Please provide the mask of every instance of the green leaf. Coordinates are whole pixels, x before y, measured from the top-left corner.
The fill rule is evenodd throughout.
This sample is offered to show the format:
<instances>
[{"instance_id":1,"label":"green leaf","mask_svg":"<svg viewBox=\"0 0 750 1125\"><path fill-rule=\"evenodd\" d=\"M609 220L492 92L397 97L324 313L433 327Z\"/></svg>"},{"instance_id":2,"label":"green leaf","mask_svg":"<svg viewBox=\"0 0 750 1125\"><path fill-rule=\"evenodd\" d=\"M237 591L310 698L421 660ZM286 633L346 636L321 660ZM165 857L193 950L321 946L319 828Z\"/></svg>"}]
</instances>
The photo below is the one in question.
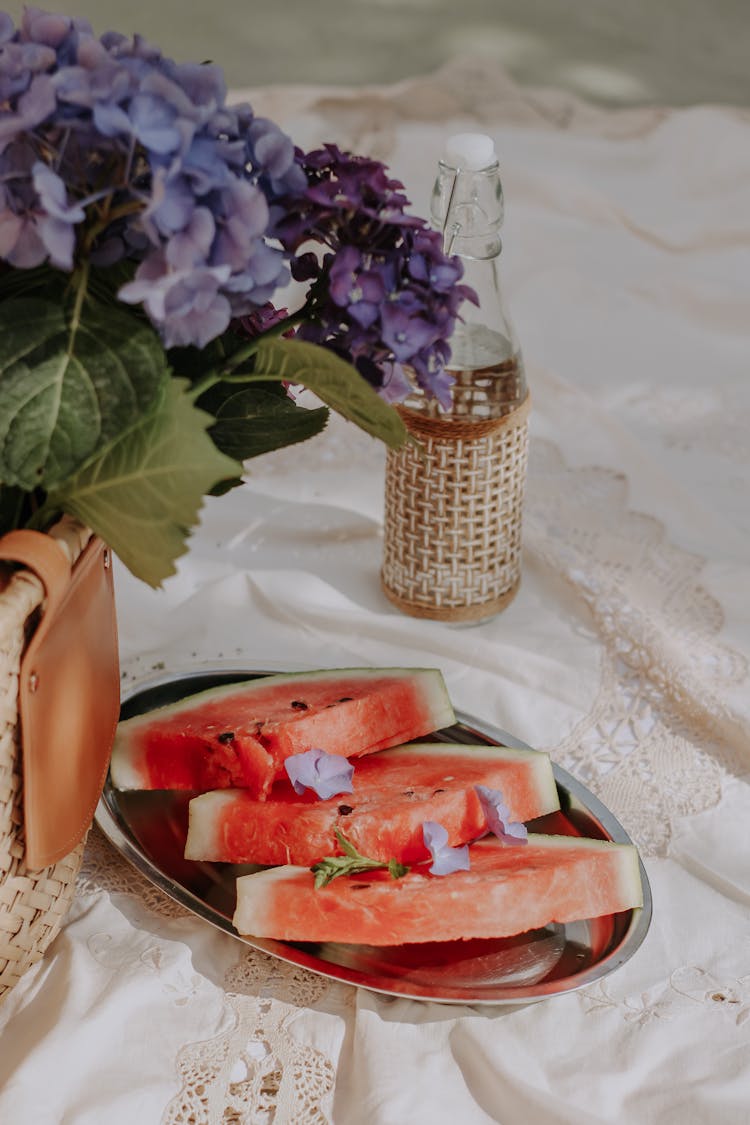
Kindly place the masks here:
<instances>
[{"instance_id":1,"label":"green leaf","mask_svg":"<svg viewBox=\"0 0 750 1125\"><path fill-rule=\"evenodd\" d=\"M194 346L174 347L168 350L168 359L170 366L176 375L187 378L193 383L199 381L205 374L222 366L235 350L248 342L230 328L222 335L210 341L202 348Z\"/></svg>"},{"instance_id":2,"label":"green leaf","mask_svg":"<svg viewBox=\"0 0 750 1125\"><path fill-rule=\"evenodd\" d=\"M329 413L326 408L307 409L296 406L283 390L272 384L250 386L238 389L236 385L222 384L212 390L209 409L217 421L211 428L211 436L218 448L228 455L242 461L309 438L321 432L325 427ZM216 394L222 387L227 391L219 404ZM198 405L205 406L209 405L201 398Z\"/></svg>"},{"instance_id":3,"label":"green leaf","mask_svg":"<svg viewBox=\"0 0 750 1125\"><path fill-rule=\"evenodd\" d=\"M218 482L210 489L208 494L214 497L219 497L224 495L235 488L242 486L244 482L243 477L239 477L225 478Z\"/></svg>"},{"instance_id":4,"label":"green leaf","mask_svg":"<svg viewBox=\"0 0 750 1125\"><path fill-rule=\"evenodd\" d=\"M79 322L63 303L31 296L0 302L0 481L31 491L38 486L50 491L60 485L149 409L169 377L164 351L156 332L138 317L116 307L85 301Z\"/></svg>"},{"instance_id":5,"label":"green leaf","mask_svg":"<svg viewBox=\"0 0 750 1125\"><path fill-rule=\"evenodd\" d=\"M27 500L27 494L15 487L8 487L0 484L0 537L8 531L22 526L24 507Z\"/></svg>"},{"instance_id":6,"label":"green leaf","mask_svg":"<svg viewBox=\"0 0 750 1125\"><path fill-rule=\"evenodd\" d=\"M271 377L293 383L300 383L312 390L323 402L373 436L395 449L407 442L407 431L397 411L383 400L354 367L326 348L301 341L283 338L265 338L260 340L252 358L254 375Z\"/></svg>"},{"instance_id":7,"label":"green leaf","mask_svg":"<svg viewBox=\"0 0 750 1125\"><path fill-rule=\"evenodd\" d=\"M325 857L310 868L315 877L314 884L315 889L319 889L327 885L336 878L379 869L387 869L394 880L400 878L408 873L409 867L393 859L386 863L363 856L345 836L338 829L334 829L336 837L345 855Z\"/></svg>"},{"instance_id":8,"label":"green leaf","mask_svg":"<svg viewBox=\"0 0 750 1125\"><path fill-rule=\"evenodd\" d=\"M174 560L186 551L188 531L195 525L204 495L221 479L236 478L242 467L217 450L206 430L214 419L191 402L187 380L171 379L165 383L158 402L144 417L113 441L101 455L88 463L63 486L48 496L47 507L72 513L99 534L135 576L154 587L175 571Z\"/></svg>"},{"instance_id":9,"label":"green leaf","mask_svg":"<svg viewBox=\"0 0 750 1125\"><path fill-rule=\"evenodd\" d=\"M4 262L0 264L0 301L5 301L32 293L50 298L59 302L70 281L70 276L52 268L47 264L27 269L13 268Z\"/></svg>"}]
</instances>

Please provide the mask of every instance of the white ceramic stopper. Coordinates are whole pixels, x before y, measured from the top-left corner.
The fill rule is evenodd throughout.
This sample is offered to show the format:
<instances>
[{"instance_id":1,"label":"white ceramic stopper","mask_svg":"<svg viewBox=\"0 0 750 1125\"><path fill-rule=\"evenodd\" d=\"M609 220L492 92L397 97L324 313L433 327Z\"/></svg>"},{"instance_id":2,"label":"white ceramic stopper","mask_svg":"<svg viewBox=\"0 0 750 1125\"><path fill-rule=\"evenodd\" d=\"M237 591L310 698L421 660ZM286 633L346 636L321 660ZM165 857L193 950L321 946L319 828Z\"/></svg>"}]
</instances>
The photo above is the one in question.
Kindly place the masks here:
<instances>
[{"instance_id":1,"label":"white ceramic stopper","mask_svg":"<svg viewBox=\"0 0 750 1125\"><path fill-rule=\"evenodd\" d=\"M466 132L452 135L446 142L443 158L443 162L452 167L470 171L478 171L489 167L495 163L497 158L492 138L485 134Z\"/></svg>"}]
</instances>

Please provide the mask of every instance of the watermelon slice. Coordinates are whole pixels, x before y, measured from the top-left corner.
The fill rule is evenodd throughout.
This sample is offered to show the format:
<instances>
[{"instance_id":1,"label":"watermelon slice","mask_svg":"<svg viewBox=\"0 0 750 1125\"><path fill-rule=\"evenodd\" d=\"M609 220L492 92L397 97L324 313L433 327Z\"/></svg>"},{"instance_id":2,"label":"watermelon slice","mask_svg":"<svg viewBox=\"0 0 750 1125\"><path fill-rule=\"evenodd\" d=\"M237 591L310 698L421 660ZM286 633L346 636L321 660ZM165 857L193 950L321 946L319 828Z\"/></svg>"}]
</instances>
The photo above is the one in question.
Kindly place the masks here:
<instances>
[{"instance_id":1,"label":"watermelon slice","mask_svg":"<svg viewBox=\"0 0 750 1125\"><path fill-rule=\"evenodd\" d=\"M314 889L314 877L308 868L287 865L240 877L237 881L237 905L233 923L240 934L294 941L388 945L476 938L500 938L540 928L554 922L567 922L610 914L643 905L637 850L633 846L592 839L530 834L526 846L509 846L490 836L477 841L470 849L471 869L443 876L431 876L426 864L395 881L386 870L338 878L320 889Z\"/></svg>"},{"instance_id":2,"label":"watermelon slice","mask_svg":"<svg viewBox=\"0 0 750 1125\"><path fill-rule=\"evenodd\" d=\"M120 723L114 741L111 766L112 785L119 789L182 789L202 791L232 787L244 788L261 799L266 796L275 777L283 775L283 761L289 756L313 748L348 757L357 757L424 735L456 722L441 673L433 669L392 668L378 669L364 668L275 675L211 689Z\"/></svg>"},{"instance_id":3,"label":"watermelon slice","mask_svg":"<svg viewBox=\"0 0 750 1125\"><path fill-rule=\"evenodd\" d=\"M310 791L298 796L288 781L277 781L263 803L238 789L209 792L192 799L185 853L186 859L239 863L311 865L325 855L342 854L334 833L337 827L363 855L386 862L393 858L405 863L421 862L430 856L423 842L422 825L425 820L438 821L448 830L450 846L463 844L485 834L485 818L473 787L478 784L501 790L513 820L524 821L560 808L550 760L544 753L496 746L437 743L416 743L383 751L357 762L353 778L353 792L320 801Z\"/></svg>"}]
</instances>

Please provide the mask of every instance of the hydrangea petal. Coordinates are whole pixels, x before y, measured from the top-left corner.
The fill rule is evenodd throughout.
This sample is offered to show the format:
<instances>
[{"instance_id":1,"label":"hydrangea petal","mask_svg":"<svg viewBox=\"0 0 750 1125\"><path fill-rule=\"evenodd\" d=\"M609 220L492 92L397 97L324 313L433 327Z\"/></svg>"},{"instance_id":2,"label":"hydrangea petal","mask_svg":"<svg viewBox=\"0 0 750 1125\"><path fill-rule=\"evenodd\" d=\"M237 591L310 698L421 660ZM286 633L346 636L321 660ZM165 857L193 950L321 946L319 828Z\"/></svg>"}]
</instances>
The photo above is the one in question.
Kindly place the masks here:
<instances>
[{"instance_id":1,"label":"hydrangea petal","mask_svg":"<svg viewBox=\"0 0 750 1125\"><path fill-rule=\"evenodd\" d=\"M117 104L102 101L96 104L93 111L94 119L97 128L104 136L113 137L120 135L128 136L132 130L132 125L128 114ZM72 100L69 95L65 100Z\"/></svg>"},{"instance_id":2,"label":"hydrangea petal","mask_svg":"<svg viewBox=\"0 0 750 1125\"><path fill-rule=\"evenodd\" d=\"M504 843L509 844L526 844L528 833L524 824L512 821L510 811L506 804L501 791L477 784L474 788L485 816L488 830Z\"/></svg>"},{"instance_id":3,"label":"hydrangea petal","mask_svg":"<svg viewBox=\"0 0 750 1125\"><path fill-rule=\"evenodd\" d=\"M423 823L423 840L432 857L432 863L429 869L430 873L439 876L470 869L469 849L467 845L459 847L452 847L448 845L448 833L444 826L436 822L427 821Z\"/></svg>"},{"instance_id":4,"label":"hydrangea petal","mask_svg":"<svg viewBox=\"0 0 750 1125\"><path fill-rule=\"evenodd\" d=\"M43 209L52 217L67 223L75 223L82 222L85 218L85 210L78 204L69 205L64 181L50 168L39 160L33 167L32 172L33 184L39 196Z\"/></svg>"},{"instance_id":5,"label":"hydrangea petal","mask_svg":"<svg viewBox=\"0 0 750 1125\"><path fill-rule=\"evenodd\" d=\"M43 44L55 48L59 47L65 39L71 28L71 20L66 16L53 13L49 13L38 8L29 6L24 9L22 24L23 31L33 42Z\"/></svg>"},{"instance_id":6,"label":"hydrangea petal","mask_svg":"<svg viewBox=\"0 0 750 1125\"><path fill-rule=\"evenodd\" d=\"M75 242L75 236L73 226L69 223L54 216L42 216L37 222L37 232L48 253L50 262L59 269L70 271L73 265L73 254Z\"/></svg>"},{"instance_id":7,"label":"hydrangea petal","mask_svg":"<svg viewBox=\"0 0 750 1125\"><path fill-rule=\"evenodd\" d=\"M17 217L17 223L8 223L7 231L9 242L15 232L15 239L12 246L3 256L12 266L23 269L33 268L41 264L47 259L48 251L40 235L35 222L31 217Z\"/></svg>"},{"instance_id":8,"label":"hydrangea petal","mask_svg":"<svg viewBox=\"0 0 750 1125\"><path fill-rule=\"evenodd\" d=\"M189 269L202 263L208 258L215 233L215 223L209 208L197 207L186 228L171 238L166 249L166 257L170 266L176 270Z\"/></svg>"},{"instance_id":9,"label":"hydrangea petal","mask_svg":"<svg viewBox=\"0 0 750 1125\"><path fill-rule=\"evenodd\" d=\"M256 119L252 128L251 133L256 158L259 164L273 177L282 177L292 164L294 157L294 147L291 139L274 124L266 119Z\"/></svg>"},{"instance_id":10,"label":"hydrangea petal","mask_svg":"<svg viewBox=\"0 0 750 1125\"><path fill-rule=\"evenodd\" d=\"M301 795L307 789L313 790L320 799L327 800L339 794L352 792L354 767L347 759L339 755L330 754L319 748L314 748L307 751L287 758L284 764L288 776L296 793Z\"/></svg>"}]
</instances>

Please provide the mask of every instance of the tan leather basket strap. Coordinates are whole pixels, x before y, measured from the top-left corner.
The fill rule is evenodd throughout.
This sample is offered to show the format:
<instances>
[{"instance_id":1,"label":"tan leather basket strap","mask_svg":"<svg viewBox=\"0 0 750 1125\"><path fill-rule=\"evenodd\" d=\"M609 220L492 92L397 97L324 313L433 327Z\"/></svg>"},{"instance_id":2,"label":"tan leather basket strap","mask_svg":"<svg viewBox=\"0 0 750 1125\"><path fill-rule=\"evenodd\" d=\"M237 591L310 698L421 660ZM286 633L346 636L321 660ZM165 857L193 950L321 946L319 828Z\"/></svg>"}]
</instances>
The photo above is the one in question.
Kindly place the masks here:
<instances>
[{"instance_id":1,"label":"tan leather basket strap","mask_svg":"<svg viewBox=\"0 0 750 1125\"><path fill-rule=\"evenodd\" d=\"M51 865L72 851L85 836L102 790L119 709L119 680L117 638L110 552L99 538L92 537L71 569L63 545L51 536L19 529L2 538L0 556L18 561L42 581L46 594L41 618L29 638L21 662L18 696L23 772L23 795L26 865L34 871Z\"/></svg>"},{"instance_id":2,"label":"tan leather basket strap","mask_svg":"<svg viewBox=\"0 0 750 1125\"><path fill-rule=\"evenodd\" d=\"M6 533L0 540L0 559L20 563L35 573L43 583L46 594L46 607L48 611L58 604L65 590L71 574L70 563L61 547L55 539L43 533L19 528Z\"/></svg>"}]
</instances>

